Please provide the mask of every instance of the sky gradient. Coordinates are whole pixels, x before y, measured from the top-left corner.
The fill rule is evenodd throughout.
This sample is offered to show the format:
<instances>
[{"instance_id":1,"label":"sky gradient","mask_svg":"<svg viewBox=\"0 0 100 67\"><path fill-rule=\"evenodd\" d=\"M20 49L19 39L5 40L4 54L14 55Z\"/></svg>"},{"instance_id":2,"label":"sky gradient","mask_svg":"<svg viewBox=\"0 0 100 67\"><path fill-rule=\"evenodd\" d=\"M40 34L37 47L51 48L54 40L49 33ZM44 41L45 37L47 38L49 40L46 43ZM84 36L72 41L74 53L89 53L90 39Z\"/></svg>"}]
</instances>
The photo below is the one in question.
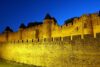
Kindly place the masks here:
<instances>
[{"instance_id":1,"label":"sky gradient","mask_svg":"<svg viewBox=\"0 0 100 67\"><path fill-rule=\"evenodd\" d=\"M66 20L73 17L78 17L82 15L83 14L93 13L99 11L100 9L100 0L0 0L0 32L4 32L2 31L4 30L6 26L8 26L14 30L15 31L17 31L21 23L23 23L27 26L28 23L34 21L32 22L36 21L40 22L43 21L44 18L47 13L48 13L52 16L55 17L59 25L63 25L65 20Z\"/></svg>"}]
</instances>

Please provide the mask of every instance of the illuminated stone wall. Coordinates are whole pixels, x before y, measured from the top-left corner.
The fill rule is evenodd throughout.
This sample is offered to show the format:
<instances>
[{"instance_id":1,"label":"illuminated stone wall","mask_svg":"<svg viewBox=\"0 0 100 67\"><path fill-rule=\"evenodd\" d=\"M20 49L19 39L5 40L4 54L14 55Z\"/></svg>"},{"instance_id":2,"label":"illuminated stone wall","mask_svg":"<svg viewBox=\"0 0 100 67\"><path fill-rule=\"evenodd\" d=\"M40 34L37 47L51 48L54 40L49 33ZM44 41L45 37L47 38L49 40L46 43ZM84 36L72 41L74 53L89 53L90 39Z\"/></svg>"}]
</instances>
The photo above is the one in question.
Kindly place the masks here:
<instances>
[{"instance_id":1,"label":"illuminated stone wall","mask_svg":"<svg viewBox=\"0 0 100 67\"><path fill-rule=\"evenodd\" d=\"M24 29L20 29L16 32L12 32L10 33L9 31L8 37L8 41L13 41L24 40L28 41L26 40L30 40L34 39L32 40L39 39L49 38L62 37L71 36L71 37L75 35L81 35L82 38L84 38L84 35L87 34L93 34L96 39L96 33L100 33L100 16L97 14L91 14L89 15L83 15L79 18L73 18L75 19L71 22L67 24L61 25L63 26L59 26L53 19L45 19L43 22L43 24L31 27L26 28ZM4 34L0 34L0 41L3 42L1 41L6 42L7 40L7 36L6 38L7 32L2 33Z\"/></svg>"},{"instance_id":2,"label":"illuminated stone wall","mask_svg":"<svg viewBox=\"0 0 100 67\"><path fill-rule=\"evenodd\" d=\"M12 42L10 41L16 41L20 40L20 32L14 32L12 33L8 33L8 41Z\"/></svg>"},{"instance_id":3,"label":"illuminated stone wall","mask_svg":"<svg viewBox=\"0 0 100 67\"><path fill-rule=\"evenodd\" d=\"M0 43L1 43L4 42L2 43L6 42L6 34L0 34Z\"/></svg>"},{"instance_id":4,"label":"illuminated stone wall","mask_svg":"<svg viewBox=\"0 0 100 67\"><path fill-rule=\"evenodd\" d=\"M73 40L71 40L71 37L55 38L54 37L53 41L49 41L45 40L45 42L41 41L43 42L31 42L33 41L29 42L23 41L24 42L19 41L21 42L13 42L5 43L0 46L0 57L4 59L14 61L16 62L30 64L39 66L56 67L83 67L81 66L86 67L99 67L100 65L100 55L99 57L100 53L100 47L99 49L100 43L99 44L100 40L100 32L98 35L97 33L97 38L94 38L93 35L85 35L83 40L82 38L81 40L81 36L80 35L76 36L73 36Z\"/></svg>"},{"instance_id":5,"label":"illuminated stone wall","mask_svg":"<svg viewBox=\"0 0 100 67\"><path fill-rule=\"evenodd\" d=\"M30 64L39 66L56 67L93 67L100 67L100 60L99 62L100 56L99 57L100 51L100 47L99 49L100 41L100 16L97 15L99 14L92 14L90 15L83 15L79 18L75 18L73 22L66 24L68 25L64 24L63 26L59 26L53 19L47 19L43 21L43 24L32 27L27 28L23 29L19 29L19 31L17 32L8 32L10 33L5 32L2 34L0 34L0 57L4 59L14 61L16 62Z\"/></svg>"},{"instance_id":6,"label":"illuminated stone wall","mask_svg":"<svg viewBox=\"0 0 100 67\"><path fill-rule=\"evenodd\" d=\"M22 40L25 40L23 41L27 40L26 41L29 40L35 39L35 36L36 32L34 28L26 28L28 29L24 29L22 32Z\"/></svg>"}]
</instances>

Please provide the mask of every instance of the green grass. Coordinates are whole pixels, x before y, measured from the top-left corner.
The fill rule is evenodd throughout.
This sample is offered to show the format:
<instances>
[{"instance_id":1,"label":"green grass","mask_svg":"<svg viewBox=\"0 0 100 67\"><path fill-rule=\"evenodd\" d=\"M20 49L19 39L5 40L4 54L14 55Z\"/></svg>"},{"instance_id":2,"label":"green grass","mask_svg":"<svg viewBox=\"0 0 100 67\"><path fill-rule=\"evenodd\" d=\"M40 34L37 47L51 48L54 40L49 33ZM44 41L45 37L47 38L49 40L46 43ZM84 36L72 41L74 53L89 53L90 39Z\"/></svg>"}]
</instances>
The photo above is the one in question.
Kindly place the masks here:
<instances>
[{"instance_id":1,"label":"green grass","mask_svg":"<svg viewBox=\"0 0 100 67\"><path fill-rule=\"evenodd\" d=\"M41 66L30 65L18 63L13 62L9 61L1 60L0 58L0 67L39 67Z\"/></svg>"}]
</instances>

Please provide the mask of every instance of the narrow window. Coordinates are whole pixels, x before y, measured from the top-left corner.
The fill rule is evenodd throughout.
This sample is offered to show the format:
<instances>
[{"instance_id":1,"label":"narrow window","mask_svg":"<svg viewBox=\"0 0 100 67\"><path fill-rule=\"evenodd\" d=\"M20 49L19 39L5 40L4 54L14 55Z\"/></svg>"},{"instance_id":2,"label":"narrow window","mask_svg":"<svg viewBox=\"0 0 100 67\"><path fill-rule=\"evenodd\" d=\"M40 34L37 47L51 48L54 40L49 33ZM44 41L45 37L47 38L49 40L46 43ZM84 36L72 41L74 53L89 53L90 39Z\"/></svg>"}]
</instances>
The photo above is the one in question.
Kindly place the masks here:
<instances>
[{"instance_id":1,"label":"narrow window","mask_svg":"<svg viewBox=\"0 0 100 67\"><path fill-rule=\"evenodd\" d=\"M32 41L33 43L33 38Z\"/></svg>"},{"instance_id":2,"label":"narrow window","mask_svg":"<svg viewBox=\"0 0 100 67\"><path fill-rule=\"evenodd\" d=\"M23 44L23 39L22 42Z\"/></svg>"},{"instance_id":3,"label":"narrow window","mask_svg":"<svg viewBox=\"0 0 100 67\"><path fill-rule=\"evenodd\" d=\"M37 39L38 41L39 43L39 38Z\"/></svg>"},{"instance_id":4,"label":"narrow window","mask_svg":"<svg viewBox=\"0 0 100 67\"><path fill-rule=\"evenodd\" d=\"M27 42L28 44L28 39Z\"/></svg>"},{"instance_id":5,"label":"narrow window","mask_svg":"<svg viewBox=\"0 0 100 67\"><path fill-rule=\"evenodd\" d=\"M87 24L85 22L84 24L84 28L87 28Z\"/></svg>"},{"instance_id":6,"label":"narrow window","mask_svg":"<svg viewBox=\"0 0 100 67\"><path fill-rule=\"evenodd\" d=\"M18 42L19 44L19 39Z\"/></svg>"},{"instance_id":7,"label":"narrow window","mask_svg":"<svg viewBox=\"0 0 100 67\"><path fill-rule=\"evenodd\" d=\"M78 31L78 27L76 27L76 31Z\"/></svg>"}]
</instances>

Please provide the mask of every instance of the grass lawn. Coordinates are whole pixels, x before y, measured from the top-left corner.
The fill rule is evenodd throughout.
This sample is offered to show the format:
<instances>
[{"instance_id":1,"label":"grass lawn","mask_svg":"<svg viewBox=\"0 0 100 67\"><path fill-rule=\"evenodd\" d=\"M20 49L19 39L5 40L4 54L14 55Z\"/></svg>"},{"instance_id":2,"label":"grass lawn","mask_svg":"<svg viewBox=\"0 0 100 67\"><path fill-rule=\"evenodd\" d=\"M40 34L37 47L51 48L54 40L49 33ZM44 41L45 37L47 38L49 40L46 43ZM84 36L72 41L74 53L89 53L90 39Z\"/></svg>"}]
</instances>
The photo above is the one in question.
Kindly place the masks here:
<instances>
[{"instance_id":1,"label":"grass lawn","mask_svg":"<svg viewBox=\"0 0 100 67\"><path fill-rule=\"evenodd\" d=\"M8 61L2 60L0 60L0 67L39 67L41 66L36 66L23 64L16 63Z\"/></svg>"}]
</instances>

